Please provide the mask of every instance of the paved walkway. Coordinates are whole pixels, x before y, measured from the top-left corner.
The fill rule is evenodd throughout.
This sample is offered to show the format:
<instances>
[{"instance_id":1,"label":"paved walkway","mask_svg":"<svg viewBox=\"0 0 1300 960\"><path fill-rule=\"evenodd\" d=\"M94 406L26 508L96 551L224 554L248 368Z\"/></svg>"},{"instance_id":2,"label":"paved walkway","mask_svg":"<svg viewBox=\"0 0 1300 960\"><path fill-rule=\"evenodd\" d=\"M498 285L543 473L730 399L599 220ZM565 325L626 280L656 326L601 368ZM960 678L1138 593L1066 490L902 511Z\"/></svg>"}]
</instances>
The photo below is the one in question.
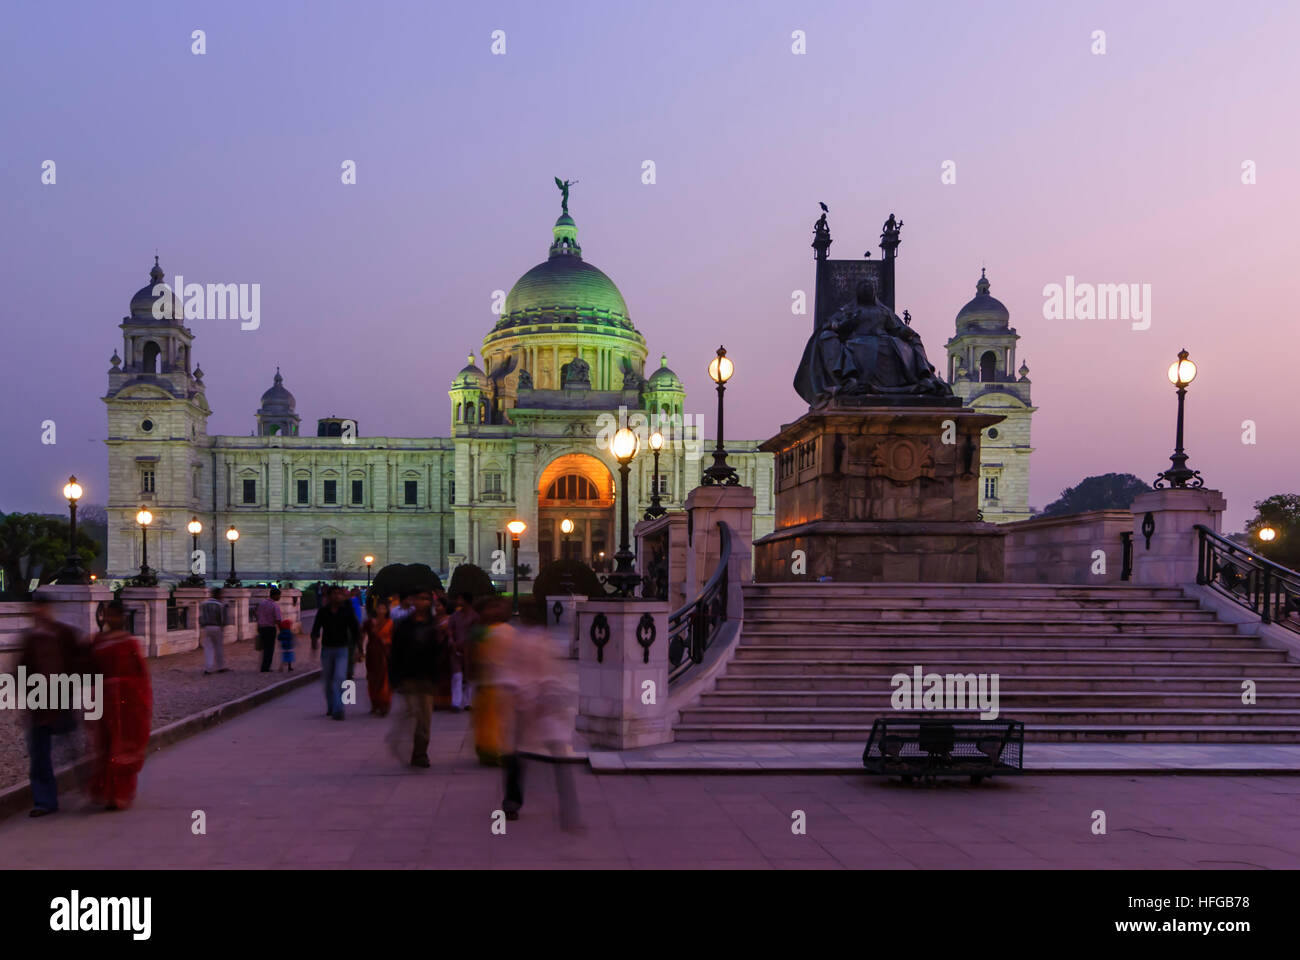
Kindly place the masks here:
<instances>
[{"instance_id":1,"label":"paved walkway","mask_svg":"<svg viewBox=\"0 0 1300 960\"><path fill-rule=\"evenodd\" d=\"M1025 745L1025 768L1027 772L1114 773L1212 773L1216 772L1300 774L1300 744L1135 744L1031 743ZM761 772L784 773L825 772L859 773L862 769L863 743L845 742L820 743L788 742L680 742L625 751L589 750L591 767L600 773L641 772Z\"/></svg>"},{"instance_id":2,"label":"paved walkway","mask_svg":"<svg viewBox=\"0 0 1300 960\"><path fill-rule=\"evenodd\" d=\"M479 766L472 756L468 714L435 714L431 770L416 770L399 764L383 746L389 721L368 717L364 703L341 724L325 718L321 688L313 684L153 755L144 769L137 806L121 813L81 810L71 797L64 813L36 820L16 816L0 824L0 867L189 868L725 867L931 868L1062 867L1105 868L1300 867L1300 830L1295 817L1300 777L1098 777L1036 776L969 786L965 781L909 787L860 775L599 775L573 764L588 831L578 836L559 831L549 767L533 764L524 814L500 837L489 829L500 800L500 771ZM1091 831L1094 810L1105 810L1108 833L1097 837ZM190 833L194 810L206 812L207 835ZM790 828L795 810L807 817L807 834L797 837Z\"/></svg>"}]
</instances>

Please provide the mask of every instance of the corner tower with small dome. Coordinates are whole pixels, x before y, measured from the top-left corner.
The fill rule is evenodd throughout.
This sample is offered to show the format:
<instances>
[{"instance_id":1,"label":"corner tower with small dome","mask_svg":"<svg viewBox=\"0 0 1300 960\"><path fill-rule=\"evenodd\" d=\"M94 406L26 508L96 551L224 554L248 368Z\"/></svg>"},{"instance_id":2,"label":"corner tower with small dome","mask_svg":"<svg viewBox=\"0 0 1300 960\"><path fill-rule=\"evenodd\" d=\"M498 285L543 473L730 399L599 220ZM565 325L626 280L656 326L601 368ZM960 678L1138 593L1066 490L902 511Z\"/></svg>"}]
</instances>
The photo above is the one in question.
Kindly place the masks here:
<instances>
[{"instance_id":1,"label":"corner tower with small dome","mask_svg":"<svg viewBox=\"0 0 1300 960\"><path fill-rule=\"evenodd\" d=\"M1033 412L1028 366L1024 362L1016 369L1016 346L1020 337L1010 323L1009 309L990 294L990 283L983 269L976 287L976 296L961 308L956 317L956 333L946 344L948 359L947 377L955 395L961 398L964 405L983 413L999 414L1006 419L985 431L981 441L980 502L984 519L993 522L1010 522L1031 517L1028 501L1031 446L1030 431Z\"/></svg>"}]
</instances>

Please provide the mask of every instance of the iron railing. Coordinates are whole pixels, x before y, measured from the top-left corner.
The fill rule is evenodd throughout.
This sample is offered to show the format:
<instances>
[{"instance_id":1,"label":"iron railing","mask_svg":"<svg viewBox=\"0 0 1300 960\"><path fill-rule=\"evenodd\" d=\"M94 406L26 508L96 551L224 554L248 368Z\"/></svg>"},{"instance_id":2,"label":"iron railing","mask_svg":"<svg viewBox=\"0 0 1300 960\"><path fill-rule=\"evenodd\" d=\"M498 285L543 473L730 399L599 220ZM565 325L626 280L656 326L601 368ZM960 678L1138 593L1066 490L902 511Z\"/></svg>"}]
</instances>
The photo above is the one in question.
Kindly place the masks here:
<instances>
[{"instance_id":1,"label":"iron railing","mask_svg":"<svg viewBox=\"0 0 1300 960\"><path fill-rule=\"evenodd\" d=\"M1300 573L1272 561L1198 524L1196 528L1199 535L1197 583L1209 586L1260 616L1262 623L1276 623L1300 634Z\"/></svg>"},{"instance_id":2,"label":"iron railing","mask_svg":"<svg viewBox=\"0 0 1300 960\"><path fill-rule=\"evenodd\" d=\"M731 531L725 522L719 521L720 553L718 566L697 597L687 604L669 615L669 683L673 683L686 673L692 665L700 663L727 618L728 571L731 554Z\"/></svg>"}]
</instances>

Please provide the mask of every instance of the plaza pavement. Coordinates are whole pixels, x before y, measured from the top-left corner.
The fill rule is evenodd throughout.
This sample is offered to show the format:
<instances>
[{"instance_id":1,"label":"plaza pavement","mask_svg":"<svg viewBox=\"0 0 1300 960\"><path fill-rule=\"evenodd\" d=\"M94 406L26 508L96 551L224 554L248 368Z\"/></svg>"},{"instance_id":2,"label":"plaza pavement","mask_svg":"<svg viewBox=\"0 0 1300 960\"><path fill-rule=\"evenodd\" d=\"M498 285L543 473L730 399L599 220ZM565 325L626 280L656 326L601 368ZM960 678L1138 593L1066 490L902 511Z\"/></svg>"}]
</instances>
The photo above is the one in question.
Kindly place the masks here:
<instances>
[{"instance_id":1,"label":"plaza pavement","mask_svg":"<svg viewBox=\"0 0 1300 960\"><path fill-rule=\"evenodd\" d=\"M361 702L342 724L325 718L320 685L302 688L152 755L141 776L137 805L115 813L85 809L80 798L66 795L64 812L35 821L19 815L0 823L0 867L97 868L711 868L1124 868L1300 868L1300 829L1295 816L1300 776L1028 776L971 786L963 780L918 787L851 774L595 774L585 764L572 764L587 830L578 836L559 831L550 766L530 765L523 814L501 837L491 833L492 814L500 805L501 774L474 759L468 714L437 713L433 721L432 769L418 770L399 764L383 745L389 722L368 716L361 682ZM190 833L194 810L206 812L207 834ZM1107 835L1091 833L1095 810L1107 814ZM806 814L807 834L792 834L792 813Z\"/></svg>"}]
</instances>

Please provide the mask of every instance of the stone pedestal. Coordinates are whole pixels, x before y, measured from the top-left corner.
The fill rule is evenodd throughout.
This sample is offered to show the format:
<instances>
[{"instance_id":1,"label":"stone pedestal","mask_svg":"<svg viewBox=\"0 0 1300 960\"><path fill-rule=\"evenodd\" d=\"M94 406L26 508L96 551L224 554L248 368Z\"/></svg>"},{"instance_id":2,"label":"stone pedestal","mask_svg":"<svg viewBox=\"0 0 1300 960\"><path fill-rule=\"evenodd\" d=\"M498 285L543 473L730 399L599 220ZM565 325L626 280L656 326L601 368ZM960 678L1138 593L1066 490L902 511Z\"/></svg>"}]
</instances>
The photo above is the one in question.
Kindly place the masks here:
<instances>
[{"instance_id":1,"label":"stone pedestal","mask_svg":"<svg viewBox=\"0 0 1300 960\"><path fill-rule=\"evenodd\" d=\"M688 514L683 511L674 511L653 520L640 520L634 528L638 574L650 581L649 585L643 580L642 595L668 601L672 609L676 609L691 599L685 595L686 566L688 549ZM663 587L663 595L657 592ZM666 576L666 587L663 581Z\"/></svg>"},{"instance_id":2,"label":"stone pedestal","mask_svg":"<svg viewBox=\"0 0 1300 960\"><path fill-rule=\"evenodd\" d=\"M48 584L39 588L37 593L50 598L53 603L53 616L60 622L68 625L82 635L93 635L99 628L96 622L96 612L100 604L113 600L113 590L107 585L92 584L88 585L70 585Z\"/></svg>"},{"instance_id":3,"label":"stone pedestal","mask_svg":"<svg viewBox=\"0 0 1300 960\"><path fill-rule=\"evenodd\" d=\"M950 404L842 407L810 412L759 447L776 455L776 530L755 543L756 580L764 582L817 580L824 577L843 582L997 582L1003 579L1003 534L995 524L979 521L980 432L1003 419Z\"/></svg>"},{"instance_id":4,"label":"stone pedestal","mask_svg":"<svg viewBox=\"0 0 1300 960\"><path fill-rule=\"evenodd\" d=\"M579 649L579 710L575 725L592 746L625 749L670 742L673 737L669 714L668 665L668 602L660 601L591 599L577 602ZM638 640L639 631L647 641L653 631L653 641L645 648ZM599 649L592 638L608 638Z\"/></svg>"},{"instance_id":5,"label":"stone pedestal","mask_svg":"<svg viewBox=\"0 0 1300 960\"><path fill-rule=\"evenodd\" d=\"M1143 585L1191 586L1196 583L1199 537L1194 527L1200 523L1217 533L1221 531L1221 518L1227 502L1220 491L1205 489L1163 489L1142 493L1133 500L1133 583ZM1155 525L1149 543L1142 529L1148 513Z\"/></svg>"},{"instance_id":6,"label":"stone pedestal","mask_svg":"<svg viewBox=\"0 0 1300 960\"><path fill-rule=\"evenodd\" d=\"M228 644L256 637L256 626L249 621L253 589L245 587L222 587L222 599L227 608L227 625L223 632L223 643Z\"/></svg>"},{"instance_id":7,"label":"stone pedestal","mask_svg":"<svg viewBox=\"0 0 1300 960\"><path fill-rule=\"evenodd\" d=\"M301 633L301 601L302 591L295 588L282 588L280 602L281 610L284 618L290 620L294 633Z\"/></svg>"},{"instance_id":8,"label":"stone pedestal","mask_svg":"<svg viewBox=\"0 0 1300 960\"><path fill-rule=\"evenodd\" d=\"M721 558L721 532L717 524L724 521L730 529L732 538L729 583L728 611L742 610L741 592L743 584L752 580L752 524L755 496L752 488L739 486L701 486L693 489L686 498L688 544L686 555L684 586L685 602L694 601L717 569Z\"/></svg>"},{"instance_id":9,"label":"stone pedestal","mask_svg":"<svg viewBox=\"0 0 1300 960\"><path fill-rule=\"evenodd\" d=\"M164 654L167 641L167 603L169 591L165 586L152 587L125 587L121 592L121 599L125 608L134 614L133 634L142 640L147 657L154 658Z\"/></svg>"}]
</instances>

